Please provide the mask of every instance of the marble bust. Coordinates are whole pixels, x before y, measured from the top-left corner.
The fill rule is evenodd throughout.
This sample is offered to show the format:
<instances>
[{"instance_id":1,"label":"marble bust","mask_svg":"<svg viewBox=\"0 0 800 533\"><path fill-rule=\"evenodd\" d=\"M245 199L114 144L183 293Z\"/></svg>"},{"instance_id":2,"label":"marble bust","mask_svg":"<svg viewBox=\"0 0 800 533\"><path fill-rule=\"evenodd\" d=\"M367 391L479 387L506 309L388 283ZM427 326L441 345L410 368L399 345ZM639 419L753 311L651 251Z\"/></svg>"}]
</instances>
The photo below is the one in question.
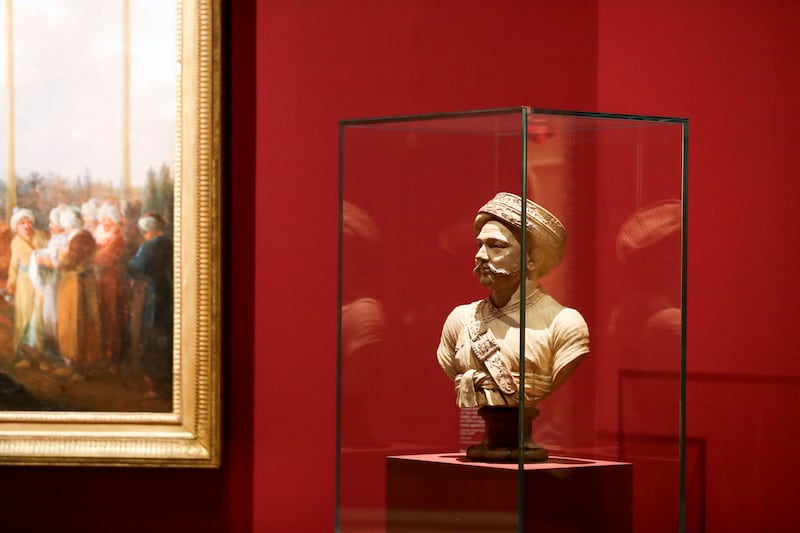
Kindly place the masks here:
<instances>
[{"instance_id":1,"label":"marble bust","mask_svg":"<svg viewBox=\"0 0 800 533\"><path fill-rule=\"evenodd\" d=\"M487 298L455 307L446 319L437 353L438 362L455 385L457 406L464 408L472 407L491 408L479 411L490 429L486 415L502 411L494 408L514 408L510 421L516 436L515 414L521 397L532 417L539 412L533 406L560 386L577 367L589 351L589 332L585 321L578 311L562 305L545 292L539 280L560 263L564 255L566 232L560 221L545 209L530 200L526 200L526 250L522 250L521 237L522 228L521 197L502 191L479 209L474 224L477 248L473 271L490 294ZM525 360L524 392L520 395L520 336L524 334ZM520 308L525 305L525 326L520 326ZM520 288L524 276L525 302L520 301ZM523 273L521 258L526 262Z\"/></svg>"}]
</instances>

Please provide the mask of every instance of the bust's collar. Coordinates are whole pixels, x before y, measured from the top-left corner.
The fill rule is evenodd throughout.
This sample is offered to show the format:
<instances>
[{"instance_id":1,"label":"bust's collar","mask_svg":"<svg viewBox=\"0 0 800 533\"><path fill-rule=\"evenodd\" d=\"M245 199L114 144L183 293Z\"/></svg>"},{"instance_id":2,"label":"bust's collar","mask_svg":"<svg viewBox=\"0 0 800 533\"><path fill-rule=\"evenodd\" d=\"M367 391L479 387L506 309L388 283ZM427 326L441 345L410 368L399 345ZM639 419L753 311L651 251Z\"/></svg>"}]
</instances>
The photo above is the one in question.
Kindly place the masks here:
<instances>
[{"instance_id":1,"label":"bust's collar","mask_svg":"<svg viewBox=\"0 0 800 533\"><path fill-rule=\"evenodd\" d=\"M495 306L490 297L484 298L482 307L483 309L483 318L487 320L512 313L519 310L520 304L519 291L505 306L499 307ZM546 294L541 285L537 283L536 286L527 288L526 300L526 306L530 306L536 303Z\"/></svg>"}]
</instances>

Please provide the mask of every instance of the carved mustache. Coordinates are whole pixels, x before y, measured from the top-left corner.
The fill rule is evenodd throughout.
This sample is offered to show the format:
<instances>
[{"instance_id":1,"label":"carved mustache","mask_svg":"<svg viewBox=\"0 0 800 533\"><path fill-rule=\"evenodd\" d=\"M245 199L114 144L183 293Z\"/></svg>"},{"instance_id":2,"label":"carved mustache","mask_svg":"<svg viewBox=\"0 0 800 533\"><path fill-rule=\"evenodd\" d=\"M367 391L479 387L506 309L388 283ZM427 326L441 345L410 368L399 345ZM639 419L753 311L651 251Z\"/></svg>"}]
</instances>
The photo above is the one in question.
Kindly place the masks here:
<instances>
[{"instance_id":1,"label":"carved mustache","mask_svg":"<svg viewBox=\"0 0 800 533\"><path fill-rule=\"evenodd\" d=\"M484 269L489 271L492 274L502 276L511 276L515 274L513 271L506 269L499 268L489 263L483 262L476 265L473 269L473 274L479 275Z\"/></svg>"}]
</instances>

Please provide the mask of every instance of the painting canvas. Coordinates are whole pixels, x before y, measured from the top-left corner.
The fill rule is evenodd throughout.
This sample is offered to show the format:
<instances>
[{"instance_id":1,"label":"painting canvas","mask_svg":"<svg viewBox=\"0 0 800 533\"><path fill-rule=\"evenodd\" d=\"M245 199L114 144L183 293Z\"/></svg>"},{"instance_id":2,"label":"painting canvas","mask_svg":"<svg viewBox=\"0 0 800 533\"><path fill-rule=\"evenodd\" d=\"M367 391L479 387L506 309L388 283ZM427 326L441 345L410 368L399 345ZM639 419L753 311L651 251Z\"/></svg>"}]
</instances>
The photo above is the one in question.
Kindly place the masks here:
<instances>
[{"instance_id":1,"label":"painting canvas","mask_svg":"<svg viewBox=\"0 0 800 533\"><path fill-rule=\"evenodd\" d=\"M219 215L219 2L208 0L7 0L0 21L3 51L0 61L0 199L0 347L0 461L25 463L132 464L215 466L218 462L219 229L203 222Z\"/></svg>"}]
</instances>

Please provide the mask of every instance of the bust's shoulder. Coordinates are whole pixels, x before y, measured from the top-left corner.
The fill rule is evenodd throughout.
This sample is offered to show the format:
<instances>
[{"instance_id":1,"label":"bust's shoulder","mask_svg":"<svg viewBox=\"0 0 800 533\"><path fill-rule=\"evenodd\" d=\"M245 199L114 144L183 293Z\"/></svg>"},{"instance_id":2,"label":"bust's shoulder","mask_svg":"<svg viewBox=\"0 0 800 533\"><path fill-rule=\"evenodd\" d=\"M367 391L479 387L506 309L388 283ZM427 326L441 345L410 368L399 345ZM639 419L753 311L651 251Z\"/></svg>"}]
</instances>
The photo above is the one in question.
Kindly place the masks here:
<instances>
[{"instance_id":1,"label":"bust's shoulder","mask_svg":"<svg viewBox=\"0 0 800 533\"><path fill-rule=\"evenodd\" d=\"M446 326L453 326L466 324L468 322L475 316L479 305L484 301L482 300L477 301L465 304L459 305L450 311L445 322Z\"/></svg>"},{"instance_id":2,"label":"bust's shoulder","mask_svg":"<svg viewBox=\"0 0 800 533\"><path fill-rule=\"evenodd\" d=\"M573 308L562 306L561 310L558 313L555 318L556 321L562 324L567 325L581 325L586 323L583 317L580 312Z\"/></svg>"},{"instance_id":3,"label":"bust's shoulder","mask_svg":"<svg viewBox=\"0 0 800 533\"><path fill-rule=\"evenodd\" d=\"M567 307L563 307L559 313L554 318L551 325L551 330L557 337L566 338L584 338L588 339L589 333L587 324L584 318L577 310Z\"/></svg>"}]
</instances>

